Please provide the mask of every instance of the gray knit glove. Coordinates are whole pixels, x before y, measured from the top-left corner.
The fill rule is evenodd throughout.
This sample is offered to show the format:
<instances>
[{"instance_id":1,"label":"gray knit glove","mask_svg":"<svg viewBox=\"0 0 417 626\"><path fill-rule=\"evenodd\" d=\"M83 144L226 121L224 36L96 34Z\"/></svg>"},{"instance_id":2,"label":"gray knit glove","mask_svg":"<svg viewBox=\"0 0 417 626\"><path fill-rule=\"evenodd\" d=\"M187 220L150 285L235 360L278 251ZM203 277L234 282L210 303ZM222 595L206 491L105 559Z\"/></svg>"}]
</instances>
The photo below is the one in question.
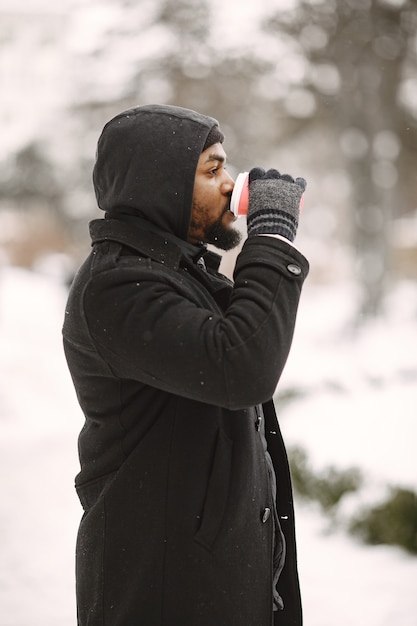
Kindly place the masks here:
<instances>
[{"instance_id":1,"label":"gray knit glove","mask_svg":"<svg viewBox=\"0 0 417 626\"><path fill-rule=\"evenodd\" d=\"M304 178L293 179L289 174L281 174L275 169L266 170L256 167L249 172L249 202L247 218L247 226L248 236L264 234L279 234L292 242L295 238L298 226L298 222L301 199L307 184Z\"/></svg>"}]
</instances>

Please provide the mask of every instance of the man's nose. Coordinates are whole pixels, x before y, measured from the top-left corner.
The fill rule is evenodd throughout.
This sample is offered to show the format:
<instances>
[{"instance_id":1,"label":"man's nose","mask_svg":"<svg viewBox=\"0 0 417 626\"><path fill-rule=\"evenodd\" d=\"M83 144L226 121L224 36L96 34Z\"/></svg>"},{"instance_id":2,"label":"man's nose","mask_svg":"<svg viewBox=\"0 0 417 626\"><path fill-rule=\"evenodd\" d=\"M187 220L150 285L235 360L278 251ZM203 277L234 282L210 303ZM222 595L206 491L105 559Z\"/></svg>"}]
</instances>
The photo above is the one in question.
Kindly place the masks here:
<instances>
[{"instance_id":1,"label":"man's nose","mask_svg":"<svg viewBox=\"0 0 417 626\"><path fill-rule=\"evenodd\" d=\"M225 175L225 179L222 183L222 189L223 193L230 194L231 194L235 185L235 181L233 179L227 171L224 172Z\"/></svg>"}]
</instances>

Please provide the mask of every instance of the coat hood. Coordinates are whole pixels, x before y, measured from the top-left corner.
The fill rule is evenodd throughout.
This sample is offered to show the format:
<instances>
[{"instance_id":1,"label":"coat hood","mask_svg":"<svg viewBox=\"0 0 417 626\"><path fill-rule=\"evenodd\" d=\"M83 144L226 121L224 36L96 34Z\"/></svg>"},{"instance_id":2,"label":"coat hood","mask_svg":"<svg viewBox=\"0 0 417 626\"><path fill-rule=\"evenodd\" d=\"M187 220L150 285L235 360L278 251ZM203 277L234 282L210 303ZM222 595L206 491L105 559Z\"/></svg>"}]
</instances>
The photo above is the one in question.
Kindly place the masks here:
<instances>
[{"instance_id":1,"label":"coat hood","mask_svg":"<svg viewBox=\"0 0 417 626\"><path fill-rule=\"evenodd\" d=\"M191 215L194 180L198 160L210 131L218 124L217 120L188 109L166 105L147 105L133 108L120 113L106 124L98 141L96 160L93 172L93 183L98 204L100 208L114 215L127 209L165 231L170 232L182 239L187 239Z\"/></svg>"}]
</instances>

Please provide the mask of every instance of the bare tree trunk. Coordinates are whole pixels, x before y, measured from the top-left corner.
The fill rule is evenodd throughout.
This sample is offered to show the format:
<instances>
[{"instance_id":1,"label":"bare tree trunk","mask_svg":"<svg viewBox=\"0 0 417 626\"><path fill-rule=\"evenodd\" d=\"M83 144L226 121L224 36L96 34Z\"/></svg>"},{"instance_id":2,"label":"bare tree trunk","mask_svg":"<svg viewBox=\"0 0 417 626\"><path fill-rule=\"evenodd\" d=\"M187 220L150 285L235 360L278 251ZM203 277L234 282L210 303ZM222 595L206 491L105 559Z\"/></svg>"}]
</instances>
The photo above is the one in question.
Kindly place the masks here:
<instances>
[{"instance_id":1,"label":"bare tree trunk","mask_svg":"<svg viewBox=\"0 0 417 626\"><path fill-rule=\"evenodd\" d=\"M399 201L398 179L396 161L399 151L400 140L396 131L401 117L396 104L396 92L401 79L402 42L396 39L399 35L399 13L386 11L374 2L370 11L351 21L341 29L338 62L344 87L341 100L342 143L351 180L354 211L353 218L353 243L356 254L356 267L358 280L362 294L358 316L363 317L375 316L381 312L390 274L391 261L390 244L390 232L395 203ZM358 39L354 39L355 29Z\"/></svg>"}]
</instances>

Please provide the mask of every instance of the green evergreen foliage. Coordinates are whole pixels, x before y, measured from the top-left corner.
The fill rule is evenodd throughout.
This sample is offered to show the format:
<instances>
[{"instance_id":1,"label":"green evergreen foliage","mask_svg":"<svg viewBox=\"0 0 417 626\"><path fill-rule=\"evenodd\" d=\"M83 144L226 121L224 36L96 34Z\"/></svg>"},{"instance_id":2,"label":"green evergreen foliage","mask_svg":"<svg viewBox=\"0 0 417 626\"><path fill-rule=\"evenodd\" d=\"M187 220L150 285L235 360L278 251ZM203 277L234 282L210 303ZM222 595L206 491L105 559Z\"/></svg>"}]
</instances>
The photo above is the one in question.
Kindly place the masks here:
<instances>
[{"instance_id":1,"label":"green evergreen foliage","mask_svg":"<svg viewBox=\"0 0 417 626\"><path fill-rule=\"evenodd\" d=\"M417 554L417 493L409 489L398 487L391 487L389 497L383 502L375 506L363 509L352 517L348 524L348 530L367 544L378 545L382 544L399 546L412 554ZM351 468L340 470L330 466L318 473L313 470L310 464L307 453L300 447L293 447L288 450L293 485L295 493L301 500L318 503L323 513L334 522L338 508L344 497L348 494L359 491L363 483L363 476L357 468Z\"/></svg>"},{"instance_id":2,"label":"green evergreen foliage","mask_svg":"<svg viewBox=\"0 0 417 626\"><path fill-rule=\"evenodd\" d=\"M351 468L344 470L339 470L331 466L320 475L316 481L316 497L323 510L327 511L331 511L337 507L345 495L355 492L359 489L362 483L362 476L360 472L357 468Z\"/></svg>"},{"instance_id":3,"label":"green evergreen foliage","mask_svg":"<svg viewBox=\"0 0 417 626\"><path fill-rule=\"evenodd\" d=\"M303 449L296 447L290 450L289 454L292 477L295 492L302 498L306 500L312 500L318 502L323 511L329 513L334 512L345 495L357 491L362 483L362 476L360 472L357 468L351 468L344 470L339 470L332 466L327 467L320 474L315 474L311 468L308 461L307 455Z\"/></svg>"},{"instance_id":4,"label":"green evergreen foliage","mask_svg":"<svg viewBox=\"0 0 417 626\"><path fill-rule=\"evenodd\" d=\"M376 506L363 511L352 520L350 527L351 532L359 537L367 543L374 545L385 544L400 546L412 554L417 554L417 493L409 489L393 487L387 500Z\"/></svg>"}]
</instances>

